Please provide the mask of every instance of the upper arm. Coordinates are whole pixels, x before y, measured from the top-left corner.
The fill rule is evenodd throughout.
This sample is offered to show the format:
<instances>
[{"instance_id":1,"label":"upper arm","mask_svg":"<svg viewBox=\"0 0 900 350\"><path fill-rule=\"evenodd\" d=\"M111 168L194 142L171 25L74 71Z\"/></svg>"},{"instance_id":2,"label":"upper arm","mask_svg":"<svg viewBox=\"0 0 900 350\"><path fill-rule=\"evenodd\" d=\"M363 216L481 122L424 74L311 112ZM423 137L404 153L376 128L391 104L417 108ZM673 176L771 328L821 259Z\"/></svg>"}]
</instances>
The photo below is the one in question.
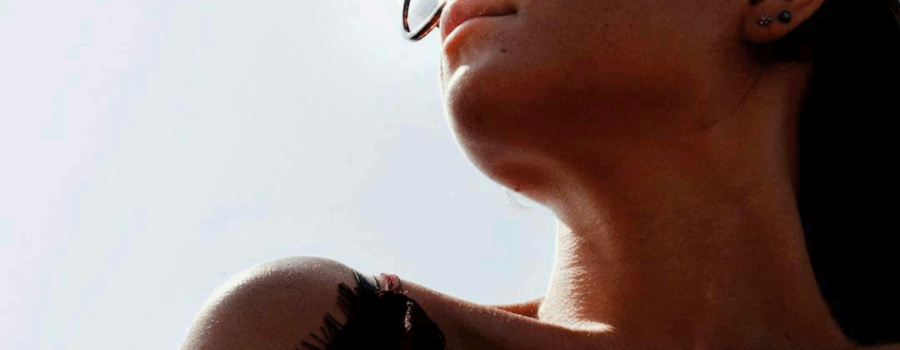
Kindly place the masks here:
<instances>
[{"instance_id":1,"label":"upper arm","mask_svg":"<svg viewBox=\"0 0 900 350\"><path fill-rule=\"evenodd\" d=\"M300 343L309 333L318 330L327 312L342 323L346 321L337 303L338 285L343 282L352 288L356 286L353 269L334 260L316 257L293 257L274 261L251 268L233 277L215 290L195 317L181 350L230 349L244 349L251 350L276 349L280 350L300 348Z\"/></svg>"}]
</instances>

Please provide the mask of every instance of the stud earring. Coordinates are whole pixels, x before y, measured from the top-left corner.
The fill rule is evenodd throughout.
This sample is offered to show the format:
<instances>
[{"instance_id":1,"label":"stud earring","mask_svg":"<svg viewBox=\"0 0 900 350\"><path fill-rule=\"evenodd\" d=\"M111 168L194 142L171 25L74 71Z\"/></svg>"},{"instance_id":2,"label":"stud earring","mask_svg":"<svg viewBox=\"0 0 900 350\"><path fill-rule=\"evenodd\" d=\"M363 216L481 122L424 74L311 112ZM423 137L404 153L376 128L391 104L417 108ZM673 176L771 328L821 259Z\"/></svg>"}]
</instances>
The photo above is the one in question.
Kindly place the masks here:
<instances>
[{"instance_id":1,"label":"stud earring","mask_svg":"<svg viewBox=\"0 0 900 350\"><path fill-rule=\"evenodd\" d=\"M771 17L767 15L763 15L758 21L757 23L762 26L767 26L772 23L772 19Z\"/></svg>"},{"instance_id":2,"label":"stud earring","mask_svg":"<svg viewBox=\"0 0 900 350\"><path fill-rule=\"evenodd\" d=\"M791 21L792 17L790 12L786 10L783 11L778 14L778 20L782 23L788 23Z\"/></svg>"}]
</instances>

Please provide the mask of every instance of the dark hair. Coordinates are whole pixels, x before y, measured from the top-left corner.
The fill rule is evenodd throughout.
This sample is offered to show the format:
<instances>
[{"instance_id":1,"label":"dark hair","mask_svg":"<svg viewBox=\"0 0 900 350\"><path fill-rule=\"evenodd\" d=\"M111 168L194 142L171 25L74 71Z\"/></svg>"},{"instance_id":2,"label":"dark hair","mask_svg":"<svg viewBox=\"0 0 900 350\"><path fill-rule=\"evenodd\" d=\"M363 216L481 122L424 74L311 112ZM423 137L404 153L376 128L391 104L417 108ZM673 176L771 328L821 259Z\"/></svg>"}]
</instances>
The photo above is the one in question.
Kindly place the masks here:
<instances>
[{"instance_id":1,"label":"dark hair","mask_svg":"<svg viewBox=\"0 0 900 350\"><path fill-rule=\"evenodd\" d=\"M813 61L813 70L806 99L797 120L797 149L798 175L797 202L810 258L820 290L844 333L859 345L900 343L900 247L897 243L897 227L894 221L897 194L894 146L898 135L889 122L900 115L897 105L900 100L900 26L891 9L898 10L893 0L826 0L817 12L788 35L775 42L755 47L757 58L762 62Z\"/></svg>"}]
</instances>

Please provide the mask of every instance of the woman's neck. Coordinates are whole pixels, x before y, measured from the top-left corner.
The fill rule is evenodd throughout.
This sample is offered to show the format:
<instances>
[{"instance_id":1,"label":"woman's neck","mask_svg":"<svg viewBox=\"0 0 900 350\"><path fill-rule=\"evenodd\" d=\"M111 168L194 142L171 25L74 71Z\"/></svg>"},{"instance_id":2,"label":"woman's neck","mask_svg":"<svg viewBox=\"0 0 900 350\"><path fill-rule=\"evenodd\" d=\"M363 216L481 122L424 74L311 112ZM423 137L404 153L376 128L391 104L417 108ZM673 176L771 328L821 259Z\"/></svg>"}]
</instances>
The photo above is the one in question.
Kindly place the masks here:
<instances>
[{"instance_id":1,"label":"woman's neck","mask_svg":"<svg viewBox=\"0 0 900 350\"><path fill-rule=\"evenodd\" d=\"M799 111L798 100L802 101L808 69L796 69L760 76L730 114L695 116L702 124L659 137L634 140L596 140L604 143L593 148L579 145L578 151L553 154L554 167L542 175L546 188L530 188L531 194L558 214L557 253L548 291L537 314L539 319L556 324L597 329L629 348L682 349L844 349L852 346L837 326L820 294L809 261L794 198L793 141L792 120Z\"/></svg>"},{"instance_id":2,"label":"woman's neck","mask_svg":"<svg viewBox=\"0 0 900 350\"><path fill-rule=\"evenodd\" d=\"M624 224L628 219L620 217L607 224L598 224L594 230L574 231L560 221L558 230L557 255L549 287L538 313L538 320L569 326L605 329L615 342L634 348L678 349L844 349L851 346L833 320L824 301L819 295L798 225L766 213L741 212L742 208L699 204L695 209L658 216L668 222L636 217L637 225Z\"/></svg>"}]
</instances>

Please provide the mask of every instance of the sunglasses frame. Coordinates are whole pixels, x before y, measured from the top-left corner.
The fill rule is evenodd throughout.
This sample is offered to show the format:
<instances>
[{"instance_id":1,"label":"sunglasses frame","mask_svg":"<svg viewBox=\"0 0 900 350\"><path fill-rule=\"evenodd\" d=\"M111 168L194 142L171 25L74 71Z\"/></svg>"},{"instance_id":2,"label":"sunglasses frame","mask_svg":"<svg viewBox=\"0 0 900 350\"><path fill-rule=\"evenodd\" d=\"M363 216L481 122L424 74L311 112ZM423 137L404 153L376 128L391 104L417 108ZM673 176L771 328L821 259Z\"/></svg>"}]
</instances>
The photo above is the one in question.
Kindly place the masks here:
<instances>
[{"instance_id":1,"label":"sunglasses frame","mask_svg":"<svg viewBox=\"0 0 900 350\"><path fill-rule=\"evenodd\" d=\"M418 28L414 31L409 30L408 17L409 6L411 0L404 0L403 13L403 35L406 40L417 41L423 38L439 25L440 16L446 2L446 0L438 0L438 5L431 15L429 20L425 22Z\"/></svg>"}]
</instances>

